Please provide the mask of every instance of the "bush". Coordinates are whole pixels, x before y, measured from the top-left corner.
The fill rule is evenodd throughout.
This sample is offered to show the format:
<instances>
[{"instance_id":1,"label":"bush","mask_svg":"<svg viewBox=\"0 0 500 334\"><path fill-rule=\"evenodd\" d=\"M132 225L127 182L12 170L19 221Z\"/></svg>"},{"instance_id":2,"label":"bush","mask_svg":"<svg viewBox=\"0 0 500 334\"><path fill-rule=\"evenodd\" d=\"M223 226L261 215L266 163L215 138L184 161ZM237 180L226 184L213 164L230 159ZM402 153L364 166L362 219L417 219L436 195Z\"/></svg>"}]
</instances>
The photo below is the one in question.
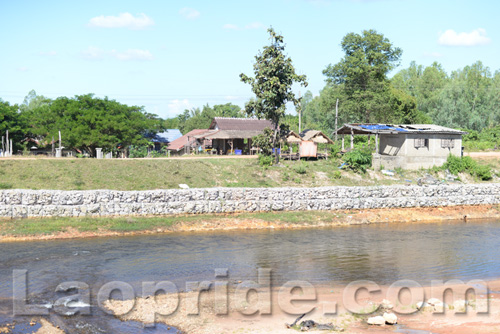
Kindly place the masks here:
<instances>
[{"instance_id":1,"label":"bush","mask_svg":"<svg viewBox=\"0 0 500 334\"><path fill-rule=\"evenodd\" d=\"M274 157L273 156L261 154L258 159L259 161L259 165L265 167L272 166L274 161Z\"/></svg>"},{"instance_id":2,"label":"bush","mask_svg":"<svg viewBox=\"0 0 500 334\"><path fill-rule=\"evenodd\" d=\"M462 172L467 172L471 175L476 177L484 181L492 179L492 175L490 167L483 165L478 164L475 160L468 156L464 157L458 157L450 154L448 157L446 162L443 166L444 169L448 169L452 174L456 175Z\"/></svg>"},{"instance_id":3,"label":"bush","mask_svg":"<svg viewBox=\"0 0 500 334\"><path fill-rule=\"evenodd\" d=\"M307 171L306 166L302 163L298 165L297 164L294 168L294 170L297 174L301 174L302 175L307 173Z\"/></svg>"},{"instance_id":4,"label":"bush","mask_svg":"<svg viewBox=\"0 0 500 334\"><path fill-rule=\"evenodd\" d=\"M357 148L345 154L343 159L345 163L349 166L349 168L355 171L362 171L364 174L366 171L366 169L370 167L372 163L372 151L368 148Z\"/></svg>"},{"instance_id":5,"label":"bush","mask_svg":"<svg viewBox=\"0 0 500 334\"><path fill-rule=\"evenodd\" d=\"M340 179L341 177L341 171L337 170L333 172L332 178L335 179Z\"/></svg>"}]
</instances>

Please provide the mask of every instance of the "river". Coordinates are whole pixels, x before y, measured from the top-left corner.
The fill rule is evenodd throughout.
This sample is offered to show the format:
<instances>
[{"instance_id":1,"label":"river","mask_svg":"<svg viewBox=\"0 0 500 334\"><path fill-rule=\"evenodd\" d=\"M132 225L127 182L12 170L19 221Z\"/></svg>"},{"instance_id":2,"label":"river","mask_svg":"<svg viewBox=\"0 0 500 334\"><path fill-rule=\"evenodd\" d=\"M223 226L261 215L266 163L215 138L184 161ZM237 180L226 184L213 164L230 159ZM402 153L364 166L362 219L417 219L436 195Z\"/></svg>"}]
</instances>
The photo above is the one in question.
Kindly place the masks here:
<instances>
[{"instance_id":1,"label":"river","mask_svg":"<svg viewBox=\"0 0 500 334\"><path fill-rule=\"evenodd\" d=\"M12 320L12 306L13 270L28 270L28 298L30 303L41 304L52 303L61 296L54 291L59 283L79 280L89 285L93 302L100 287L110 281L120 281L131 284L139 295L143 281L170 281L183 290L188 281L214 280L215 269L227 268L229 282L256 280L258 268L272 268L272 282L275 287L291 280L305 280L314 284L344 284L357 280L371 280L381 285L391 284L400 279L411 279L423 285L429 285L432 279L449 280L491 279L500 277L500 257L495 253L500 247L500 222L451 222L447 223L403 224L393 223L293 230L268 230L227 232L179 233L123 237L0 243L0 323ZM140 333L135 323L124 324L96 309L91 316L80 316L69 320L51 314L51 319L71 333L97 333L121 326L121 333ZM154 333L156 329L144 329L143 333ZM170 332L160 326L162 332Z\"/></svg>"}]
</instances>

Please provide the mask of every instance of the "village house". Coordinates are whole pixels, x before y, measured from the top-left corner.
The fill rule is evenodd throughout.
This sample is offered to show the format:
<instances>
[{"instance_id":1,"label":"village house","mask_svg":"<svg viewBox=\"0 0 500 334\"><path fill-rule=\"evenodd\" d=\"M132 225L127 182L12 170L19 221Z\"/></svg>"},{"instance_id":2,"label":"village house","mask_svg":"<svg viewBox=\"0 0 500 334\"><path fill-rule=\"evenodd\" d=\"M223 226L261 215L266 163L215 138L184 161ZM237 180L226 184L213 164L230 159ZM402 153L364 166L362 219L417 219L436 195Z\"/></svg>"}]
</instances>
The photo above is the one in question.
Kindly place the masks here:
<instances>
[{"instance_id":1,"label":"village house","mask_svg":"<svg viewBox=\"0 0 500 334\"><path fill-rule=\"evenodd\" d=\"M353 149L353 141L354 135L366 135L375 137L375 151L373 154L372 165L375 170L382 168L389 169L399 168L410 169L430 168L434 166L440 166L444 164L450 154L457 156L462 156L462 136L465 132L441 126L429 124L395 125L385 124L354 124L346 124L336 132L342 136L342 150L345 151L344 135L350 135L350 148Z\"/></svg>"},{"instance_id":2,"label":"village house","mask_svg":"<svg viewBox=\"0 0 500 334\"><path fill-rule=\"evenodd\" d=\"M205 152L215 154L233 154L237 155L257 153L257 148L252 146L252 137L256 136L262 133L265 128L271 128L272 125L270 121L251 118L235 118L215 117L208 129L195 129L169 144L168 149L173 155L189 154L195 152Z\"/></svg>"}]
</instances>

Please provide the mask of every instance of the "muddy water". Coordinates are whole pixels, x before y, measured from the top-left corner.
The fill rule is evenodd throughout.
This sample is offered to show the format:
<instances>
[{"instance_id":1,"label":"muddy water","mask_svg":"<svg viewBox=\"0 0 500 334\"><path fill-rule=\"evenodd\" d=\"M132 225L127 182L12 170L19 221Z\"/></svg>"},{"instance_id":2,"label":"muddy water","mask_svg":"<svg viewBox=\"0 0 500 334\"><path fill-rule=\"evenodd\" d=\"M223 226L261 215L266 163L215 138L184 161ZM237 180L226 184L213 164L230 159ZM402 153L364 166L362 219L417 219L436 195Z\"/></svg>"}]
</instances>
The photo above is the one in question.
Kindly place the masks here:
<instances>
[{"instance_id":1,"label":"muddy water","mask_svg":"<svg viewBox=\"0 0 500 334\"><path fill-rule=\"evenodd\" d=\"M426 286L434 279L484 279L500 277L500 257L496 254L500 246L500 222L476 223L390 224L338 227L326 229L192 233L34 242L0 243L0 325L11 318L12 274L15 269L28 270L28 294L30 303L52 303L62 296L54 291L59 283L73 281L84 282L90 286L91 304L96 305L95 296L102 285L111 281L123 281L133 286L137 295L141 294L141 284L145 281L171 281L184 290L187 281L214 280L214 271L218 268L228 268L230 282L256 279L257 268L271 268L273 285L277 286L289 280L306 280L314 284L323 284L334 281L340 284L362 279L371 280L381 284L391 284L400 279L412 279ZM131 324L122 324L93 306L91 316L63 318L51 312L54 321L71 333L97 333L125 325L120 332L127 332L126 326L136 326ZM145 329L143 333L155 333L152 329Z\"/></svg>"}]
</instances>

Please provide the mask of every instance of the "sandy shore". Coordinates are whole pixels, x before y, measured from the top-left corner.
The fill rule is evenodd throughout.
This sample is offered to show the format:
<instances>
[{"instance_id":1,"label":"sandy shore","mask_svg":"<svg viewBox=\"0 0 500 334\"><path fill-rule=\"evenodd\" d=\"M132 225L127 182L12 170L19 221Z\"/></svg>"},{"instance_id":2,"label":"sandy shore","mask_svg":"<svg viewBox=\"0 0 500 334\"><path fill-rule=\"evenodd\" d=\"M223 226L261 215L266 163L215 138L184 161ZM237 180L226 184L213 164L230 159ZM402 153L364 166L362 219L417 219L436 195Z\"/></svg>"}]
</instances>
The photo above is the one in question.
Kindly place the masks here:
<instances>
[{"instance_id":1,"label":"sandy shore","mask_svg":"<svg viewBox=\"0 0 500 334\"><path fill-rule=\"evenodd\" d=\"M142 230L131 232L120 232L105 230L94 232L79 231L74 228L68 228L63 232L33 236L21 235L8 235L0 236L0 242L63 239L120 236L181 232L188 232L267 229L290 229L324 227L394 222L403 223L431 223L447 221L467 221L496 220L500 219L500 205L479 205L477 206L464 206L421 208L395 208L364 210L344 210L328 212L328 221L318 220L298 223L294 222L280 221L278 212L275 221L270 221L254 218L237 218L232 214L221 214L213 215L211 219L206 221L200 220L193 216L193 221L186 220L168 227L151 230ZM28 219L36 224L37 219Z\"/></svg>"},{"instance_id":2,"label":"sandy shore","mask_svg":"<svg viewBox=\"0 0 500 334\"><path fill-rule=\"evenodd\" d=\"M279 289L272 289L270 308L266 308L265 303L259 304L260 295L251 295L247 302L239 300L233 291L229 294L228 313L223 315L220 306L226 301L211 290L200 294L199 315L193 315L193 300L198 299L198 293L193 292L176 295L160 295L155 298L138 298L133 306L133 301L108 301L106 306L117 314L118 319L140 321L144 323L162 322L180 329L184 332L200 334L209 333L256 333L264 334L269 333L286 334L295 333L296 329L288 329L284 323L293 323L297 315L312 309L302 320L313 320L318 323L331 323L340 331L350 334L375 333L403 333L421 334L428 333L451 334L498 333L500 328L500 300L495 293L487 294L487 287L492 291L499 291L500 281L490 281L475 291L476 295L466 292L470 285L466 284L419 288L413 288L409 290L392 289L383 285L378 292L369 293L361 288L356 295L356 310L364 314L356 314L352 312L353 306L349 299L355 291L352 287L340 286L333 284L315 288L316 300L312 301L297 300L291 303L283 302ZM398 319L398 325L367 325L367 318L383 314L384 312L395 313ZM435 298L445 302L447 306L439 308L430 306L417 310L414 297L420 292L424 294L423 301ZM392 310L376 310L385 298L393 304ZM290 293L297 299L305 299L311 296L302 290ZM458 301L468 299L469 305L465 308L452 306ZM324 314L336 309L331 307L332 303L337 303L336 314ZM261 310L252 315L245 315L252 312L254 308ZM309 333L323 333L326 331L310 330ZM405 333L403 329L420 330ZM262 314L267 310L271 313L266 315ZM174 308L179 299L179 306Z\"/></svg>"}]
</instances>

